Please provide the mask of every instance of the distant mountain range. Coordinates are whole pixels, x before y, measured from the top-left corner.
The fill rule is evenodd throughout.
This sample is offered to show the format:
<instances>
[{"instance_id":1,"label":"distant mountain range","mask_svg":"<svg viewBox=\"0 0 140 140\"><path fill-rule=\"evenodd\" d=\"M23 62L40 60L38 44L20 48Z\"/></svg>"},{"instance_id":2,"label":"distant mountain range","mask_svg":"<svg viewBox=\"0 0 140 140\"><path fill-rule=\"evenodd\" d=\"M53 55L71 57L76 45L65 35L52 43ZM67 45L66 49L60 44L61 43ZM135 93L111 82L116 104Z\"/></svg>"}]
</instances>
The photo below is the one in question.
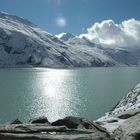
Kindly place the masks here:
<instances>
[{"instance_id":1,"label":"distant mountain range","mask_svg":"<svg viewBox=\"0 0 140 140\"><path fill-rule=\"evenodd\" d=\"M13 15L8 15L10 14L0 12L0 67L43 67L60 68L83 67L97 67L120 66L138 66L140 62L140 50L137 48L116 48L106 47L95 43L91 41L85 37L79 37L69 33L63 33L54 36L39 28L35 25L29 21L20 17Z\"/></svg>"},{"instance_id":2,"label":"distant mountain range","mask_svg":"<svg viewBox=\"0 0 140 140\"><path fill-rule=\"evenodd\" d=\"M137 47L114 47L106 46L98 44L95 43L89 40L88 38L84 37L75 36L69 33L63 33L56 35L56 36L67 44L71 46L72 47L79 48L81 50L86 50L87 52L92 51L93 51L93 56L95 53L99 53L99 54L107 57L111 60L114 65L121 66L138 66L140 62L140 49Z\"/></svg>"}]
</instances>

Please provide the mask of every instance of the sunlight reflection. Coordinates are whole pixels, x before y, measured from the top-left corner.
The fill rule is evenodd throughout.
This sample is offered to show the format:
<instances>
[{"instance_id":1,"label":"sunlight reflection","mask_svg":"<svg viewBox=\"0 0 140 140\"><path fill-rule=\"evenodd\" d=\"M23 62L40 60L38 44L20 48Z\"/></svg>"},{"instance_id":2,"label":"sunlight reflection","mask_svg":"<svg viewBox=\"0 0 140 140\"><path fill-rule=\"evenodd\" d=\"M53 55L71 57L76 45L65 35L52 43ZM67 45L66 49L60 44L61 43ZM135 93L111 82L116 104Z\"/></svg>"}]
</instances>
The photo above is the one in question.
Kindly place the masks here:
<instances>
[{"instance_id":1,"label":"sunlight reflection","mask_svg":"<svg viewBox=\"0 0 140 140\"><path fill-rule=\"evenodd\" d=\"M39 100L39 109L38 109L41 114L45 114L45 116L47 116L50 121L60 118L61 118L67 115L73 115L73 113L76 108L73 104L75 104L75 106L78 102L78 98L73 99L75 94L72 94L77 92L77 90L71 78L70 73L71 75L70 71L64 70L47 70L47 72L43 72L42 76L37 79L41 81L37 81L40 85L41 96ZM73 86L73 90L68 86L67 84L68 80ZM73 91L73 93L71 92ZM76 102L75 100L76 99Z\"/></svg>"},{"instance_id":2,"label":"sunlight reflection","mask_svg":"<svg viewBox=\"0 0 140 140\"><path fill-rule=\"evenodd\" d=\"M55 97L55 95L56 91L54 87L50 85L51 86L47 86L49 87L45 89L44 87L44 93L46 91L48 96L51 97Z\"/></svg>"},{"instance_id":3,"label":"sunlight reflection","mask_svg":"<svg viewBox=\"0 0 140 140\"><path fill-rule=\"evenodd\" d=\"M42 90L44 95L46 95L50 97L51 97L59 96L60 88L62 93L63 92L62 89L63 91L63 86L66 86L62 84L65 84L65 80L67 72L66 74L65 72L58 70L50 70L52 71L48 71L45 76L43 80L44 84L44 86Z\"/></svg>"}]
</instances>

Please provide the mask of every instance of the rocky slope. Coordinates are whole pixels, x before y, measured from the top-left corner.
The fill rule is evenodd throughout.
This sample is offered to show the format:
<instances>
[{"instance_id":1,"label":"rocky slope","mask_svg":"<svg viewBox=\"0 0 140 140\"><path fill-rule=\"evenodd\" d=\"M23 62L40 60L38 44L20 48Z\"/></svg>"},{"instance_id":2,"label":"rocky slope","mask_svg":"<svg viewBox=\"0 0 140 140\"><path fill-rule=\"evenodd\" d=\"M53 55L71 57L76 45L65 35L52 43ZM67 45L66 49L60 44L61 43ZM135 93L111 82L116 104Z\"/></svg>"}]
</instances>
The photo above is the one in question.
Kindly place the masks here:
<instances>
[{"instance_id":1,"label":"rocky slope","mask_svg":"<svg viewBox=\"0 0 140 140\"><path fill-rule=\"evenodd\" d=\"M99 123L115 136L117 140L139 140L140 138L140 84L139 84L135 87L124 97L122 99L113 109L111 112L106 113L106 115L98 119L97 122Z\"/></svg>"},{"instance_id":2,"label":"rocky slope","mask_svg":"<svg viewBox=\"0 0 140 140\"><path fill-rule=\"evenodd\" d=\"M89 50L71 47L56 37L42 30L35 25L29 21L20 17L18 17L14 15L10 15L6 13L0 13L0 67L20 67L18 66L25 67L31 66L46 67L74 67L95 66L111 66L115 65L115 61L109 58L105 55L98 53L93 50Z\"/></svg>"}]
</instances>

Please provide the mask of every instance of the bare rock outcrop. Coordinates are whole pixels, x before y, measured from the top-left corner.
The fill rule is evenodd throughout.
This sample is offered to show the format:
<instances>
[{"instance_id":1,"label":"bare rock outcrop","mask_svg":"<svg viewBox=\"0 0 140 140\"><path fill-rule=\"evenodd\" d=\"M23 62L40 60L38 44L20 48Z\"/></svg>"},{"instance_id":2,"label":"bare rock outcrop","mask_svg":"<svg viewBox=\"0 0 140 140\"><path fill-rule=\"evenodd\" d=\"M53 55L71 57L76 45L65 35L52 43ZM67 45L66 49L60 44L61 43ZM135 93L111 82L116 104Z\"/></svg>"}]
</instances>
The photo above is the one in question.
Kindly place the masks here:
<instances>
[{"instance_id":1,"label":"bare rock outcrop","mask_svg":"<svg viewBox=\"0 0 140 140\"><path fill-rule=\"evenodd\" d=\"M100 125L88 120L82 118L76 117L67 117L65 118L52 123L46 122L47 119L45 117L44 120L41 116L41 118L33 119L35 120L31 123L25 124L10 124L0 125L0 140L113 140L112 136L105 130L107 129L102 128ZM43 119L43 124L42 122Z\"/></svg>"}]
</instances>

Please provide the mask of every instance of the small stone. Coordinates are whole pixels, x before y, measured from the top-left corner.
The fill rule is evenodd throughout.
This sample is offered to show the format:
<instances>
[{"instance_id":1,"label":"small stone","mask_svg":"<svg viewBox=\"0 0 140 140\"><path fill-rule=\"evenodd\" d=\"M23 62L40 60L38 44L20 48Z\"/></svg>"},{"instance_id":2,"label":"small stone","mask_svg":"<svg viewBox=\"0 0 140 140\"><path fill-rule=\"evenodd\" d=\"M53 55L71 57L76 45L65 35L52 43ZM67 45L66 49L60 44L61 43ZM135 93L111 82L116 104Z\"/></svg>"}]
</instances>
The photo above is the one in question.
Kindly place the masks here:
<instances>
[{"instance_id":1,"label":"small stone","mask_svg":"<svg viewBox=\"0 0 140 140\"><path fill-rule=\"evenodd\" d=\"M17 119L15 120L10 124L22 124L22 123L19 119Z\"/></svg>"},{"instance_id":2,"label":"small stone","mask_svg":"<svg viewBox=\"0 0 140 140\"><path fill-rule=\"evenodd\" d=\"M107 123L114 123L119 121L116 119L111 119L113 120L108 120Z\"/></svg>"}]
</instances>

